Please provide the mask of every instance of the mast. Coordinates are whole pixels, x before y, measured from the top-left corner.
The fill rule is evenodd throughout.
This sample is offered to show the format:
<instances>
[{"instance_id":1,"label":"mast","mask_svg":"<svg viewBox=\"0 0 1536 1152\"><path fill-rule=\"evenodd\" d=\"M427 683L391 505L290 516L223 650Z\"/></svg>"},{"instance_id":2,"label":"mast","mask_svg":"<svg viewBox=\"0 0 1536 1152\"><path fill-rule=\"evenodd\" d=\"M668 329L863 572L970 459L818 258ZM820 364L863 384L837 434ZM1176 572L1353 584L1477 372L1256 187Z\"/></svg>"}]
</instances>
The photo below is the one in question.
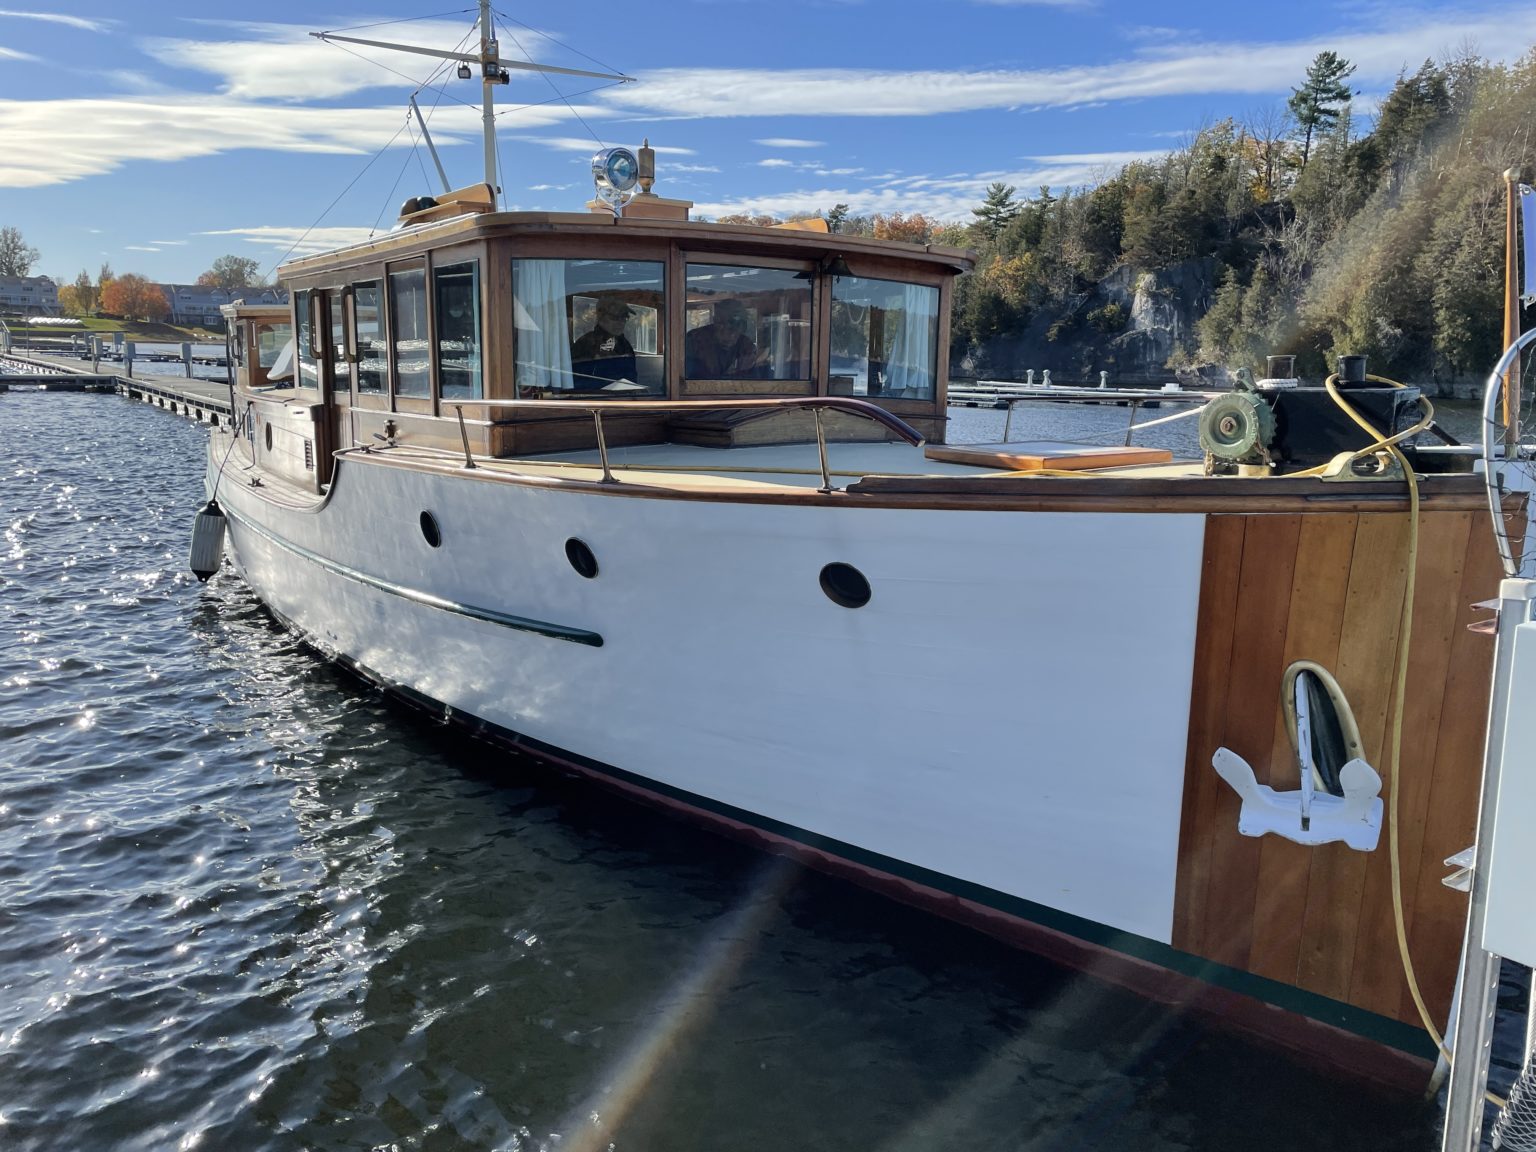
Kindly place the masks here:
<instances>
[{"instance_id":1,"label":"mast","mask_svg":"<svg viewBox=\"0 0 1536 1152\"><path fill-rule=\"evenodd\" d=\"M630 84L635 78L626 75L545 65L521 61L501 61L493 23L490 0L479 0L479 16L480 44L478 53L439 50L426 47L347 36L331 32L313 32L312 36L326 42L352 44L394 50L460 62L459 77L469 77L468 64L480 63L482 76L482 122L485 183L491 187L494 197L498 196L494 98L494 85L508 83L510 69L616 81Z\"/></svg>"},{"instance_id":2,"label":"mast","mask_svg":"<svg viewBox=\"0 0 1536 1152\"><path fill-rule=\"evenodd\" d=\"M494 84L507 82L507 74L500 68L498 59L499 49L491 20L490 0L479 0L480 54L483 93L482 118L485 182L492 189L493 205L500 191L497 181L497 166L494 105Z\"/></svg>"}]
</instances>

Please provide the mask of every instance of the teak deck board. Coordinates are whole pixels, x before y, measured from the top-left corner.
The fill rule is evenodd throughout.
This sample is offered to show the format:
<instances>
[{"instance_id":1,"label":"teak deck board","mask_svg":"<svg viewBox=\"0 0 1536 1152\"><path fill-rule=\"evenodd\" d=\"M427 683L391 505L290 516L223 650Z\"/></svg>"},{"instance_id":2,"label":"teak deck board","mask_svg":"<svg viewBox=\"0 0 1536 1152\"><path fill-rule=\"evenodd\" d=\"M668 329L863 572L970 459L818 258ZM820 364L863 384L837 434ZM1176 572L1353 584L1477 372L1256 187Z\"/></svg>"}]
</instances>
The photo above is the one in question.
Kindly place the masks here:
<instances>
[{"instance_id":1,"label":"teak deck board","mask_svg":"<svg viewBox=\"0 0 1536 1152\"><path fill-rule=\"evenodd\" d=\"M1333 671L1353 708L1369 761L1384 778L1383 799L1391 803L1388 755L1394 675L1406 579L1408 523L1400 512L1342 512L1291 517L1250 513L1207 516L1173 931L1175 948L1402 1020L1417 1022L1398 956L1392 909L1388 827L1375 853L1358 853L1338 843L1309 849L1275 836L1243 838L1237 830L1238 800L1210 766L1214 749L1224 743L1252 763L1258 779L1284 791L1297 787L1295 763L1279 707L1282 670L1295 659L1312 659ZM1464 627L1478 616L1469 605L1497 591L1498 557L1476 511L1422 510L1404 716L1399 830L1405 912L1415 964L1432 1011L1443 1024L1457 963L1467 898L1440 885L1441 859L1471 842L1476 808L1493 645Z\"/></svg>"}]
</instances>

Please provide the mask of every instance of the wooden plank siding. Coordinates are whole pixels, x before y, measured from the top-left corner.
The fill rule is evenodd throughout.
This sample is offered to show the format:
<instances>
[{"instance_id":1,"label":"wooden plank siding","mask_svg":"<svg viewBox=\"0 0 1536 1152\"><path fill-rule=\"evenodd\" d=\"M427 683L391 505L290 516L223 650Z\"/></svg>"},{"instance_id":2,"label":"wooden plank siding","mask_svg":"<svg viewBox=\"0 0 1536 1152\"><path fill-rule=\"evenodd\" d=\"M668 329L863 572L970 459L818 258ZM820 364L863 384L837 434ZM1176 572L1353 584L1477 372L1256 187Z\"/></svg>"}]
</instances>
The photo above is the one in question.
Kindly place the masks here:
<instances>
[{"instance_id":1,"label":"wooden plank siding","mask_svg":"<svg viewBox=\"0 0 1536 1152\"><path fill-rule=\"evenodd\" d=\"M1387 828L1375 853L1359 853L1339 844L1308 848L1274 836L1247 838L1237 832L1239 800L1210 767L1215 749L1225 744L1251 763L1259 780L1283 791L1299 786L1278 694L1283 671L1292 661L1310 658L1334 672L1354 711L1368 760L1384 778L1383 796L1390 808L1389 751L1394 676L1407 572L1408 519L1400 513L1344 511L1301 515L1211 514L1207 518L1172 942L1177 949L1405 1021L1418 1022L1401 969L1393 922ZM1472 602L1496 594L1500 568L1490 535L1475 511L1422 510L1401 755L1400 838L1405 913L1420 980L1437 1020L1444 1021L1459 951L1466 896L1441 887L1442 859L1470 843L1475 817L1492 653L1489 638L1468 632Z\"/></svg>"}]
</instances>

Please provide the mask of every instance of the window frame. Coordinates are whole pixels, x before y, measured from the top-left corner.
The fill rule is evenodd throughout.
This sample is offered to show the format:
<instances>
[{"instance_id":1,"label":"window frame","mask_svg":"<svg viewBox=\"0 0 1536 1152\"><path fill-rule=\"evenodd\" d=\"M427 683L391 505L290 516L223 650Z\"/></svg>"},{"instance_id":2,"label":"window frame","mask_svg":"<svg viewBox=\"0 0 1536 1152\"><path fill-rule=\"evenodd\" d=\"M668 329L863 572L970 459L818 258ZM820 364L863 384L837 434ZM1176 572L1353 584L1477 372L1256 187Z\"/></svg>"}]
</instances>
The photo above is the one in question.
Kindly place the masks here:
<instances>
[{"instance_id":1,"label":"window frame","mask_svg":"<svg viewBox=\"0 0 1536 1152\"><path fill-rule=\"evenodd\" d=\"M674 310L678 347L686 350L688 298L688 270L691 265L726 267L748 267L813 273L807 281L811 291L808 360L809 376L804 378L729 380L694 379L686 376L686 354L678 356L675 378L668 386L679 399L755 395L818 395L825 389L824 341L819 320L823 277L816 262L808 258L771 257L738 252L694 251L679 246L675 252L679 307Z\"/></svg>"},{"instance_id":2,"label":"window frame","mask_svg":"<svg viewBox=\"0 0 1536 1152\"><path fill-rule=\"evenodd\" d=\"M388 376L389 411L429 415L433 414L436 389L433 367L432 346L432 311L430 269L426 255L386 262L384 273ZM398 319L394 305L394 295L390 287L391 279L395 275L415 271L422 272L427 352L427 390L425 395L402 395L400 391L400 377L396 327Z\"/></svg>"}]
</instances>

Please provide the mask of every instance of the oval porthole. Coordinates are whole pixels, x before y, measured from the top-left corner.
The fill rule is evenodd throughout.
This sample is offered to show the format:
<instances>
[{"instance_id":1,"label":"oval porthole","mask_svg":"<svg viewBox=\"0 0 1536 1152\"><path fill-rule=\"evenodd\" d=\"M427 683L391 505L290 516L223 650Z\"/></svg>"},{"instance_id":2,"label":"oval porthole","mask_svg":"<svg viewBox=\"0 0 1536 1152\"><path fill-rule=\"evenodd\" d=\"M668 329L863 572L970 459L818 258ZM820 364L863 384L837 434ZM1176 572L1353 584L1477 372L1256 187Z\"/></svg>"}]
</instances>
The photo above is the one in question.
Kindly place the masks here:
<instances>
[{"instance_id":1,"label":"oval porthole","mask_svg":"<svg viewBox=\"0 0 1536 1152\"><path fill-rule=\"evenodd\" d=\"M419 518L420 530L425 540L431 548L436 548L440 546L442 541L441 531L434 515L428 511L422 511Z\"/></svg>"},{"instance_id":2,"label":"oval porthole","mask_svg":"<svg viewBox=\"0 0 1536 1152\"><path fill-rule=\"evenodd\" d=\"M820 573L820 586L829 599L840 606L851 609L861 607L868 603L872 594L868 579L856 568L843 562L833 562L824 566Z\"/></svg>"},{"instance_id":3,"label":"oval porthole","mask_svg":"<svg viewBox=\"0 0 1536 1152\"><path fill-rule=\"evenodd\" d=\"M264 440L266 449L269 453L273 447L273 438L271 425L269 423L264 425Z\"/></svg>"},{"instance_id":4,"label":"oval porthole","mask_svg":"<svg viewBox=\"0 0 1536 1152\"><path fill-rule=\"evenodd\" d=\"M569 538L565 544L565 551L568 561L576 572L584 578L593 579L598 573L598 564L594 554L589 546L579 538Z\"/></svg>"}]
</instances>

